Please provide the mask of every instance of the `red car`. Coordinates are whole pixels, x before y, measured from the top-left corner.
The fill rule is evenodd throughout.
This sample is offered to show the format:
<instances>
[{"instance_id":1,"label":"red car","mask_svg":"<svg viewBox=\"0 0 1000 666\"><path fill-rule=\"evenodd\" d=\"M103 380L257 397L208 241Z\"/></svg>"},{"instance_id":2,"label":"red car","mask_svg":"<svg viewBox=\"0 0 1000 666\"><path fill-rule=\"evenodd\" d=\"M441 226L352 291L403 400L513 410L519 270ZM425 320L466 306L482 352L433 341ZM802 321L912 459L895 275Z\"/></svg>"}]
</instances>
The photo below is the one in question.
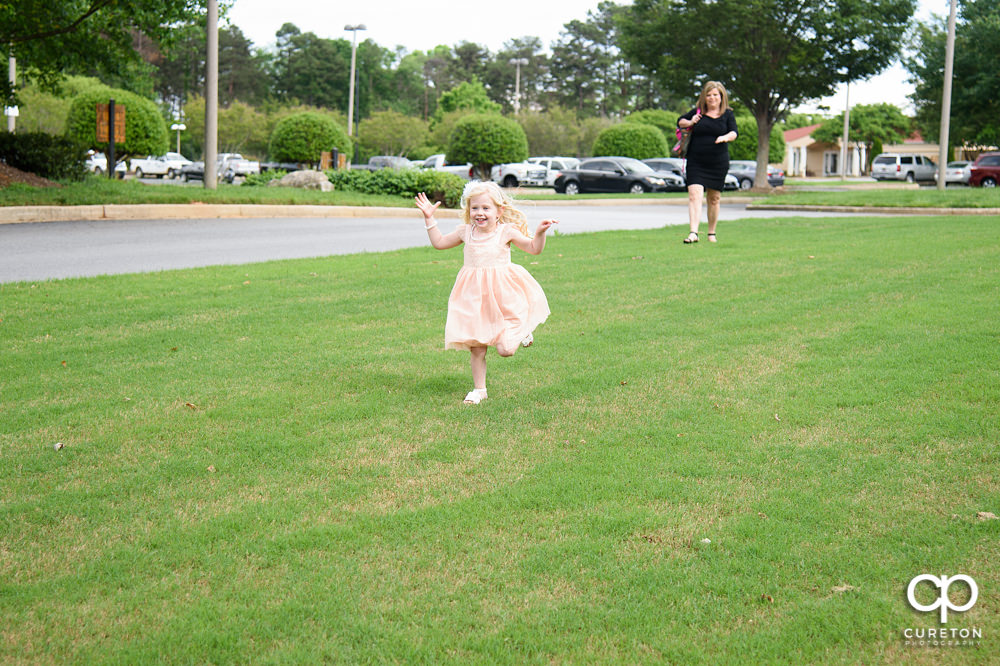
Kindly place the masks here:
<instances>
[{"instance_id":1,"label":"red car","mask_svg":"<svg viewBox=\"0 0 1000 666\"><path fill-rule=\"evenodd\" d=\"M988 152L982 154L976 159L971 168L971 174L969 180L969 186L996 187L1000 181L1000 152Z\"/></svg>"}]
</instances>

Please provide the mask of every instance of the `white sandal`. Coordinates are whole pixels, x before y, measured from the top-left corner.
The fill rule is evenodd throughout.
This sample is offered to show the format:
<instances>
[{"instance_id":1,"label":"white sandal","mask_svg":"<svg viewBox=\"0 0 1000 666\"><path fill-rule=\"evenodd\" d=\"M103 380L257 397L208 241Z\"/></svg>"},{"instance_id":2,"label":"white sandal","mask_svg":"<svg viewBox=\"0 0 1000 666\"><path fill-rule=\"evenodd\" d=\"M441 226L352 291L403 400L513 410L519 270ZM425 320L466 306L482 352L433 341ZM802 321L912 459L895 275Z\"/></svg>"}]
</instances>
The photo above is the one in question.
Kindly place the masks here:
<instances>
[{"instance_id":1,"label":"white sandal","mask_svg":"<svg viewBox=\"0 0 1000 666\"><path fill-rule=\"evenodd\" d=\"M534 335L530 334L520 342L521 346L526 348L531 346L533 343L533 336Z\"/></svg>"},{"instance_id":2,"label":"white sandal","mask_svg":"<svg viewBox=\"0 0 1000 666\"><path fill-rule=\"evenodd\" d=\"M474 389L468 393L464 400L465 404L477 405L478 404L487 398L487 389Z\"/></svg>"}]
</instances>

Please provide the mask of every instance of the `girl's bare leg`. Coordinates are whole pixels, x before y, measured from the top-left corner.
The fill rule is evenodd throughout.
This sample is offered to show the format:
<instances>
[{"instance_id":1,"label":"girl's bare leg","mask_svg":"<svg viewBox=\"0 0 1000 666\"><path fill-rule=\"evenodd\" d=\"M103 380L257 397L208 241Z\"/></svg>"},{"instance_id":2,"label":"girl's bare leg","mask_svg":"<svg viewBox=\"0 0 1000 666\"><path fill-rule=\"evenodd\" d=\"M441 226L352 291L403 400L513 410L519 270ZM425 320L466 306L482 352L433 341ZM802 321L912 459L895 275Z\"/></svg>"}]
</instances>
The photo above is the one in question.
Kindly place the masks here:
<instances>
[{"instance_id":1,"label":"girl's bare leg","mask_svg":"<svg viewBox=\"0 0 1000 666\"><path fill-rule=\"evenodd\" d=\"M487 347L484 346L480 347L473 347L470 349L471 355L470 363L473 379L475 389L486 389L486 359Z\"/></svg>"}]
</instances>

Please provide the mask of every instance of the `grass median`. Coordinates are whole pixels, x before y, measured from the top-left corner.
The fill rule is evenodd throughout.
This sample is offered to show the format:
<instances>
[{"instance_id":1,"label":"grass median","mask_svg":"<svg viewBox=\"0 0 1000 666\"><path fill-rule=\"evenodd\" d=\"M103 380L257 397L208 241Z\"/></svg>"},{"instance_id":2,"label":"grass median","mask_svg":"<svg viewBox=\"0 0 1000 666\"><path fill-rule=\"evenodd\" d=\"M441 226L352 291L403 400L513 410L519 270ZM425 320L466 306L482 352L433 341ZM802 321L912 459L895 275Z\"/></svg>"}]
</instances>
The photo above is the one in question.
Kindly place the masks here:
<instances>
[{"instance_id":1,"label":"grass median","mask_svg":"<svg viewBox=\"0 0 1000 666\"><path fill-rule=\"evenodd\" d=\"M148 274L0 285L2 427L0 439L0 662L150 663L340 662L525 663L989 663L1000 647L1000 522L984 514L1000 514L998 318L1000 310L1000 218L978 218L955 235L948 217L876 219L791 219L726 222L717 245L683 246L672 229L552 236L541 256L515 255L545 287L554 314L535 334L535 345L506 360L489 355L490 399L475 408L460 404L470 385L467 355L442 350L445 303L462 254L423 249ZM972 611L950 615L949 627L979 627L980 646L914 648L903 641L906 627L938 628L937 613L917 613L905 602L906 583L921 573L972 575L981 593Z\"/></svg>"}]
</instances>

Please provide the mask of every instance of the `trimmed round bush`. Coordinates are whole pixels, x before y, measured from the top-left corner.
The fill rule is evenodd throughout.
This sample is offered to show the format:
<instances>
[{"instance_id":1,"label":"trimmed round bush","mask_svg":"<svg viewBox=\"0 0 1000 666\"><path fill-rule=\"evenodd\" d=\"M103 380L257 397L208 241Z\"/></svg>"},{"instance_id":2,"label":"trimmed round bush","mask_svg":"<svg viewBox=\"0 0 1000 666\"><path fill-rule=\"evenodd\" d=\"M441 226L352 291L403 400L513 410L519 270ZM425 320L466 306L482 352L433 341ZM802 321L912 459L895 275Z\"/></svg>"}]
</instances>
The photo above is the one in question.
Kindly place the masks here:
<instances>
[{"instance_id":1,"label":"trimmed round bush","mask_svg":"<svg viewBox=\"0 0 1000 666\"><path fill-rule=\"evenodd\" d=\"M676 122L680 114L670 112L658 109L647 109L631 113L623 122L638 123L655 126L662 132L669 145L673 145L669 142L675 138Z\"/></svg>"},{"instance_id":2,"label":"trimmed round bush","mask_svg":"<svg viewBox=\"0 0 1000 666\"><path fill-rule=\"evenodd\" d=\"M488 180L493 165L526 160L529 156L527 139L524 130L516 121L494 114L471 114L458 120L449 137L447 155L447 160L453 162L468 162L473 164L481 179Z\"/></svg>"},{"instance_id":3,"label":"trimmed round bush","mask_svg":"<svg viewBox=\"0 0 1000 666\"><path fill-rule=\"evenodd\" d=\"M269 151L273 160L280 162L319 163L323 151L332 151L335 147L340 153L350 155L352 150L352 143L345 130L333 118L314 112L306 112L288 116L279 121L272 132Z\"/></svg>"},{"instance_id":4,"label":"trimmed round bush","mask_svg":"<svg viewBox=\"0 0 1000 666\"><path fill-rule=\"evenodd\" d=\"M126 109L126 130L124 143L116 143L116 156L133 155L161 155L169 151L169 136L166 123L155 102L125 90L100 87L80 93L72 103L66 120L66 136L71 139L88 147L108 153L108 142L97 142L96 131L97 104L107 104L110 99L114 99L116 106L124 105Z\"/></svg>"},{"instance_id":5,"label":"trimmed round bush","mask_svg":"<svg viewBox=\"0 0 1000 666\"><path fill-rule=\"evenodd\" d=\"M599 134L594 142L592 149L593 156L616 156L631 157L637 159L645 159L657 157L663 157L668 155L668 146L665 138L659 129L651 125L632 122L615 125L604 130Z\"/></svg>"}]
</instances>

